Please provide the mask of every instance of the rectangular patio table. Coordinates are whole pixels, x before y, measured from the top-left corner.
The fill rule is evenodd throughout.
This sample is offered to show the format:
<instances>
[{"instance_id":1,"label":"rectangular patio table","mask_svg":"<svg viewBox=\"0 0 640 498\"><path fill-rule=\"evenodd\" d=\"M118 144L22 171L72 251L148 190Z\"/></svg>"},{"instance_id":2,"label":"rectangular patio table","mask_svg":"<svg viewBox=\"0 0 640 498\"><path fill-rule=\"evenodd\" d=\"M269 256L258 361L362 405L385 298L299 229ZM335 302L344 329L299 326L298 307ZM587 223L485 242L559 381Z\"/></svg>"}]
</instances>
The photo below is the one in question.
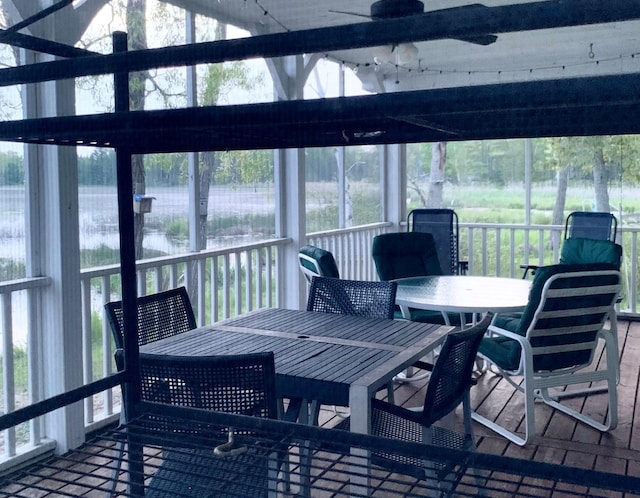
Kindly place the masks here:
<instances>
[{"instance_id":1,"label":"rectangular patio table","mask_svg":"<svg viewBox=\"0 0 640 498\"><path fill-rule=\"evenodd\" d=\"M284 309L270 308L255 311L142 346L140 352L158 354L184 355L241 354L264 351L274 351L278 391L280 396L294 400L314 400L318 403L351 407L351 432L368 433L370 426L370 398L396 375L441 344L452 327L400 320L381 319ZM353 458L368 458L361 451ZM364 476L360 485L369 486Z\"/></svg>"}]
</instances>

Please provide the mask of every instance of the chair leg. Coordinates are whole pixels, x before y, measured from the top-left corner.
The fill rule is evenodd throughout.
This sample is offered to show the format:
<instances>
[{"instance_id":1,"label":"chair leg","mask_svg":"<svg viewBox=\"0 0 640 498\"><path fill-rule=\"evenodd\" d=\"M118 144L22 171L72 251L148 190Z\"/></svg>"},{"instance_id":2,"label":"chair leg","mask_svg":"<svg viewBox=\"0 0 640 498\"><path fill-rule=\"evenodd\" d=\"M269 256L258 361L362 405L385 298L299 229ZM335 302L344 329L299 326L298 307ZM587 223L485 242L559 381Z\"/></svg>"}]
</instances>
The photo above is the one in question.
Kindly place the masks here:
<instances>
[{"instance_id":1,"label":"chair leg","mask_svg":"<svg viewBox=\"0 0 640 498\"><path fill-rule=\"evenodd\" d=\"M527 385L525 376L524 386L518 386L514 384L510 376L506 375L502 377L509 381L516 389L524 394L525 400L525 412L524 416L525 432L524 438L492 421L474 411L471 414L471 418L481 424L516 444L523 447L535 434L535 407L534 405L536 396L533 388Z\"/></svg>"},{"instance_id":2,"label":"chair leg","mask_svg":"<svg viewBox=\"0 0 640 498\"><path fill-rule=\"evenodd\" d=\"M117 448L116 450L119 456L115 460L115 466L112 471L111 480L111 486L109 490L105 493L105 498L111 498L116 495L116 488L119 481L118 479L118 475L121 469L121 461L123 460L124 448L124 441L117 442Z\"/></svg>"}]
</instances>

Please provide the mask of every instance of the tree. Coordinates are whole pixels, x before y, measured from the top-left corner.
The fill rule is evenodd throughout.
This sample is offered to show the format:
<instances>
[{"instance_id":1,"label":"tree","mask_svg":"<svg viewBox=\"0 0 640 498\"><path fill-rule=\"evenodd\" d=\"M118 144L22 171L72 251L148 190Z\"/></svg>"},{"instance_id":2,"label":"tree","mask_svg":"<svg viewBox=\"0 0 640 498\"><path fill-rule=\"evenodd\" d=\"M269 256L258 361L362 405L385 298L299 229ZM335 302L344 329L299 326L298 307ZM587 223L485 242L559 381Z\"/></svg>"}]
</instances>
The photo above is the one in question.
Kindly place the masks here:
<instances>
[{"instance_id":1,"label":"tree","mask_svg":"<svg viewBox=\"0 0 640 498\"><path fill-rule=\"evenodd\" d=\"M203 84L203 90L200 97L201 104L206 106L217 105L227 92L234 88L250 89L256 82L251 79L245 66L240 61L220 64L211 64L207 66ZM200 199L206 206L209 196L211 181L216 178L216 173L221 166L219 154L213 151L202 152L200 159L201 166L199 179L200 189ZM227 179L233 181L235 176L231 173L236 165L247 169L246 176L254 178L260 176L260 172L264 165L264 162L252 160L258 156L249 152L242 151L233 155L227 155L227 161L225 162ZM199 220L200 248L206 248L207 240L207 223L208 213L205 211L200 213ZM223 40L227 38L227 24L216 22L214 40ZM232 159L242 157L248 160L236 162ZM240 172L239 177L244 176Z\"/></svg>"},{"instance_id":2,"label":"tree","mask_svg":"<svg viewBox=\"0 0 640 498\"><path fill-rule=\"evenodd\" d=\"M128 34L128 46L131 51L147 49L146 0L129 0L126 13L126 22ZM130 111L145 110L145 89L147 76L145 72L129 73ZM146 190L144 162L144 156L134 155L132 159L132 174L135 193L144 194ZM136 260L143 258L144 218L144 213L135 213L134 217L135 245Z\"/></svg>"},{"instance_id":3,"label":"tree","mask_svg":"<svg viewBox=\"0 0 640 498\"><path fill-rule=\"evenodd\" d=\"M109 36L104 30L110 31L123 28L119 25L123 16L128 36L128 50L139 50L147 48L151 42L165 46L179 43L185 31L184 11L165 3L142 0L119 0L110 3L111 19L109 26L93 26L84 45L95 49L94 45L105 52ZM175 70L159 70L131 73L129 80L130 110L143 110L150 100L165 107L184 106L186 97L184 70L180 68ZM256 80L249 77L245 62L206 65L202 78L199 105L216 105L233 90L239 88L250 89ZM185 155L168 154L153 156L133 156L132 161L134 187L137 193L146 193L147 174L150 168L160 168L166 177L176 178L176 166L182 170L177 177L187 178L187 164ZM214 152L201 155L200 184L201 198L208 198L210 183L220 164ZM81 78L80 87L90 90L93 97L107 109L112 105L110 98L111 92L104 89L106 83L104 78ZM143 258L144 214L135 214L135 243L137 260ZM202 32L215 32L214 39L226 39L226 25L201 16L197 22L206 25ZM206 214L200 217L201 247L206 247ZM215 29L209 30L208 25L215 22ZM104 96L110 100L104 101Z\"/></svg>"},{"instance_id":4,"label":"tree","mask_svg":"<svg viewBox=\"0 0 640 498\"><path fill-rule=\"evenodd\" d=\"M551 141L557 168L571 167L583 172L591 172L594 186L594 197L593 210L609 212L611 208L608 189L610 180L621 166L621 159L623 155L637 155L637 148L632 145L637 141L636 137L614 136L597 136L593 137L569 137L555 138Z\"/></svg>"},{"instance_id":5,"label":"tree","mask_svg":"<svg viewBox=\"0 0 640 498\"><path fill-rule=\"evenodd\" d=\"M428 207L437 208L441 208L443 205L443 193L445 178L445 171L447 151L447 142L436 142L432 144L432 153L429 183Z\"/></svg>"}]
</instances>

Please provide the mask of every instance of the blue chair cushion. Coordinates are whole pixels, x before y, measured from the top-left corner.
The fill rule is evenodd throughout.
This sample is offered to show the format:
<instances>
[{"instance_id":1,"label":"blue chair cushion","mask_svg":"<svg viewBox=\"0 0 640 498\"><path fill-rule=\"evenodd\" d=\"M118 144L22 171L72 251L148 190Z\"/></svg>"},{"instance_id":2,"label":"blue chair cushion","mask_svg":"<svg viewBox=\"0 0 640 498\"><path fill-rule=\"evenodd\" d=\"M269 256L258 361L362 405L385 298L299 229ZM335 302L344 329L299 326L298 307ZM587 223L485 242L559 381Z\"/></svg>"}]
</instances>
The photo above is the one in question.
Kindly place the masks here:
<instances>
[{"instance_id":1,"label":"blue chair cushion","mask_svg":"<svg viewBox=\"0 0 640 498\"><path fill-rule=\"evenodd\" d=\"M331 252L321 248L309 245L300 247L299 252L315 260L317 263L320 270L320 275L325 277L336 278L340 277L338 268L333 255ZM300 262L303 266L311 271L315 272L316 270L311 263L301 258Z\"/></svg>"},{"instance_id":2,"label":"blue chair cushion","mask_svg":"<svg viewBox=\"0 0 640 498\"><path fill-rule=\"evenodd\" d=\"M559 264L573 265L578 264L609 263L620 269L622 256L622 248L619 244L606 240L600 240L581 238L568 238L563 243Z\"/></svg>"},{"instance_id":3,"label":"blue chair cushion","mask_svg":"<svg viewBox=\"0 0 640 498\"><path fill-rule=\"evenodd\" d=\"M562 264L540 267L536 271L529 295L529 301L522 314L516 314L498 315L494 325L522 336L525 336L541 300L543 287L548 279L556 273L604 270L619 270L616 265L608 263L595 263L593 264ZM479 352L491 359L498 366L506 370L513 371L519 368L521 348L517 341L500 336L483 338L480 346ZM562 358L552 357L547 360L537 358L534 370L550 370L570 366L583 359L569 354ZM572 307L573 303L561 300L557 300L554 305L554 309L560 309L564 306ZM576 284L572 278L558 283L557 288L561 286L567 288ZM580 325L580 320L574 317L566 319L566 326L575 326ZM540 320L537 325L541 328L545 327L544 320ZM577 333L576 340L582 340L581 336ZM558 323L556 318L555 325L560 325Z\"/></svg>"}]
</instances>

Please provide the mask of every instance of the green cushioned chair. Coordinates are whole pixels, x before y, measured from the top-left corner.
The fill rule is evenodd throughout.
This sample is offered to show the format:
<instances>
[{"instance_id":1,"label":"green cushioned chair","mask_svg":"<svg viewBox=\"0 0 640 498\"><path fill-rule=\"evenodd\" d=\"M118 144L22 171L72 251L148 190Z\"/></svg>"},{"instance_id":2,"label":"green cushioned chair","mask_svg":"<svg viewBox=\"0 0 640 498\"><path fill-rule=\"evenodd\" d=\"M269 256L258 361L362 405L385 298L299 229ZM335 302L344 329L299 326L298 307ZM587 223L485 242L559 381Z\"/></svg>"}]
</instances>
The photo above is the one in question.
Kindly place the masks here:
<instances>
[{"instance_id":1,"label":"green cushioned chair","mask_svg":"<svg viewBox=\"0 0 640 498\"><path fill-rule=\"evenodd\" d=\"M299 265L301 270L310 283L313 276L320 276L334 278L340 278L339 271L334 256L330 251L311 245L304 245L299 250Z\"/></svg>"},{"instance_id":2,"label":"green cushioned chair","mask_svg":"<svg viewBox=\"0 0 640 498\"><path fill-rule=\"evenodd\" d=\"M539 268L535 273L528 304L519 318L513 315L497 317L489 328L490 335L480 343L479 354L491 364L517 389L525 394L524 437L492 421L477 413L473 413L476 420L518 444L523 445L534 435L534 399L540 399L551 406L601 431L605 431L615 427L617 423L616 375L619 359L612 331L603 326L612 311L621 288L621 277L617 265L608 263L593 263L580 265L560 264ZM603 391L600 385L584 390L567 390L551 393L549 389L589 383L606 380L606 389L609 395L609 414L603 424L561 403L560 399L568 395L585 394ZM593 362L595 349L600 337L605 340L606 366L594 370ZM524 382L520 384L512 380L513 375L524 376Z\"/></svg>"},{"instance_id":3,"label":"green cushioned chair","mask_svg":"<svg viewBox=\"0 0 640 498\"><path fill-rule=\"evenodd\" d=\"M563 242L559 264L579 264L608 263L620 270L622 258L622 246L608 240L600 240L574 237L567 239Z\"/></svg>"},{"instance_id":4,"label":"green cushioned chair","mask_svg":"<svg viewBox=\"0 0 640 498\"><path fill-rule=\"evenodd\" d=\"M399 232L395 233L384 233L373 238L372 253L378 276L383 282L401 278L425 276L443 275L440 264L435 239L431 233L415 232ZM444 316L440 312L426 310L410 309L410 320L429 323L445 324ZM457 314L451 313L449 317L451 324L460 324L460 319ZM403 317L398 308L396 314L398 318Z\"/></svg>"},{"instance_id":5,"label":"green cushioned chair","mask_svg":"<svg viewBox=\"0 0 640 498\"><path fill-rule=\"evenodd\" d=\"M617 220L613 214L606 212L583 212L579 211L570 213L566 219L563 245L560 263L571 264L582 264L596 262L609 262L620 265L622 253L622 248L615 243L617 231ZM538 267L537 265L528 264L519 266L524 270L523 278L527 278L529 273L533 274ZM619 249L619 257L616 262L616 253Z\"/></svg>"},{"instance_id":6,"label":"green cushioned chair","mask_svg":"<svg viewBox=\"0 0 640 498\"><path fill-rule=\"evenodd\" d=\"M572 237L564 241L560 259L560 264L579 264L608 263L620 270L622 263L622 257L623 251L622 246L609 240L598 240L586 238ZM609 318L610 327L615 343L615 350L619 353L619 347L617 333L617 314L615 308L611 312ZM622 295L618 295L618 304L622 299ZM619 383L619 368L617 374L617 380Z\"/></svg>"}]
</instances>

